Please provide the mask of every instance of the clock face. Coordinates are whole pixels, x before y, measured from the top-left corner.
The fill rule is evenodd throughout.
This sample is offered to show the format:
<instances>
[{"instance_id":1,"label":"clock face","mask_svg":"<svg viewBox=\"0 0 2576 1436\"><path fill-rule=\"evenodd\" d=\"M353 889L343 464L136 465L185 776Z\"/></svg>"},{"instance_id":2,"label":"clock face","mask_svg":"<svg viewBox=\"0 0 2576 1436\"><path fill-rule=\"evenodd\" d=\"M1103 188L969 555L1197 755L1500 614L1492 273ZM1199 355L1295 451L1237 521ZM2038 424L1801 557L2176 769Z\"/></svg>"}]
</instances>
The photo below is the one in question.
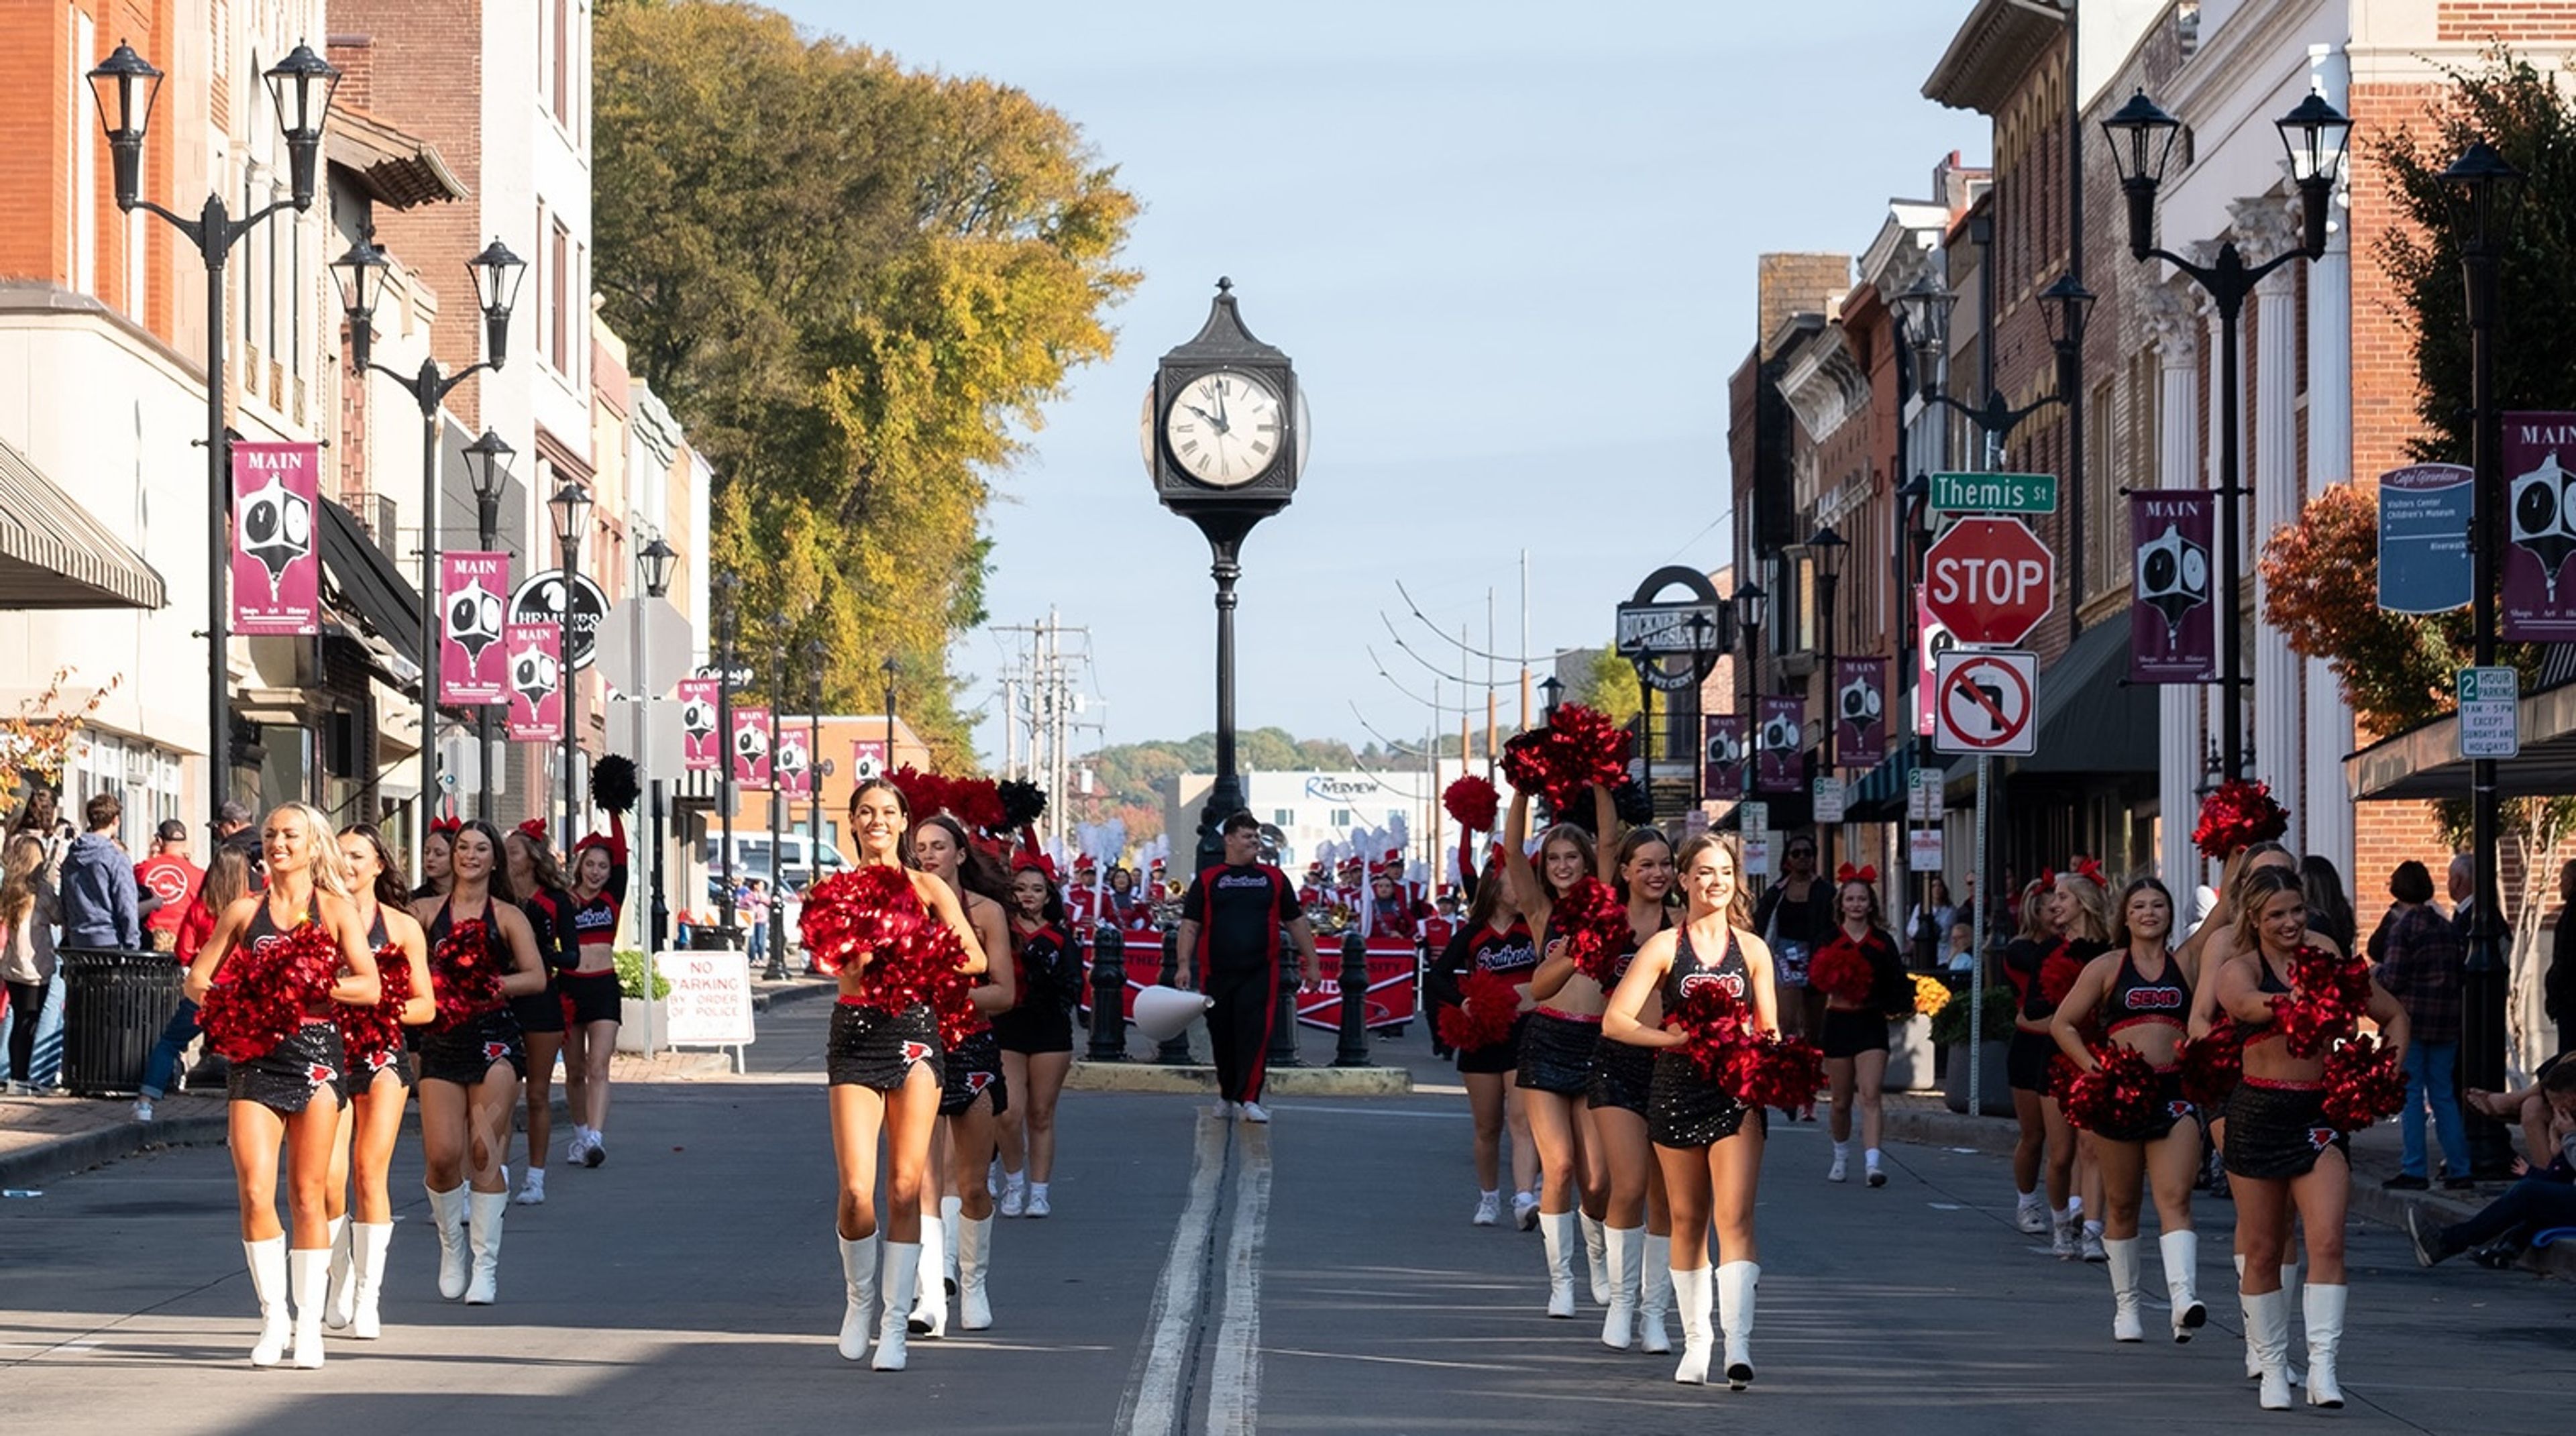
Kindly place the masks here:
<instances>
[{"instance_id":1,"label":"clock face","mask_svg":"<svg viewBox=\"0 0 2576 1436\"><path fill-rule=\"evenodd\" d=\"M1220 371L1199 376L1183 387L1164 415L1164 436L1174 458L1191 476L1208 485L1230 488L1248 482L1271 467L1282 445L1283 406L1279 394L1263 381L1238 372Z\"/></svg>"}]
</instances>

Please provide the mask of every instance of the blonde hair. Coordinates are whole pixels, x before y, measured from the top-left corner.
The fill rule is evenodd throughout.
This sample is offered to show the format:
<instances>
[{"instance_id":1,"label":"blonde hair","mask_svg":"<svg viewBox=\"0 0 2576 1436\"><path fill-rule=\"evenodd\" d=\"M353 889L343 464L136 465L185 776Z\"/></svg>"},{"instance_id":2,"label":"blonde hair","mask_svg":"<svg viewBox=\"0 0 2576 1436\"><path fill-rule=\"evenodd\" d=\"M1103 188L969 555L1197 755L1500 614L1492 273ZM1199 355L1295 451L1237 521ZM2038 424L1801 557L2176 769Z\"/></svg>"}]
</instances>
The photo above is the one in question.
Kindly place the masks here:
<instances>
[{"instance_id":1,"label":"blonde hair","mask_svg":"<svg viewBox=\"0 0 2576 1436\"><path fill-rule=\"evenodd\" d=\"M312 856L307 865L316 892L347 900L353 896L343 856L338 849L336 828L318 808L302 802L281 803L270 811L262 826L285 813L297 818L304 830Z\"/></svg>"},{"instance_id":2,"label":"blonde hair","mask_svg":"<svg viewBox=\"0 0 2576 1436\"><path fill-rule=\"evenodd\" d=\"M28 916L35 904L37 877L46 860L46 844L31 832L22 832L8 839L5 850L0 850L0 923L13 929Z\"/></svg>"},{"instance_id":3,"label":"blonde hair","mask_svg":"<svg viewBox=\"0 0 2576 1436\"><path fill-rule=\"evenodd\" d=\"M2072 939L2080 936L2098 943L2110 943L2115 930L2109 906L2109 892L2105 884L2079 872L2057 874L2054 890L2073 898L2084 925L2090 930L2082 933L2066 932L2061 936Z\"/></svg>"},{"instance_id":4,"label":"blonde hair","mask_svg":"<svg viewBox=\"0 0 2576 1436\"><path fill-rule=\"evenodd\" d=\"M2023 886L2020 897L2018 939L2037 942L2049 936L2043 904L2038 900L2046 890L2046 885L2035 878Z\"/></svg>"}]
</instances>

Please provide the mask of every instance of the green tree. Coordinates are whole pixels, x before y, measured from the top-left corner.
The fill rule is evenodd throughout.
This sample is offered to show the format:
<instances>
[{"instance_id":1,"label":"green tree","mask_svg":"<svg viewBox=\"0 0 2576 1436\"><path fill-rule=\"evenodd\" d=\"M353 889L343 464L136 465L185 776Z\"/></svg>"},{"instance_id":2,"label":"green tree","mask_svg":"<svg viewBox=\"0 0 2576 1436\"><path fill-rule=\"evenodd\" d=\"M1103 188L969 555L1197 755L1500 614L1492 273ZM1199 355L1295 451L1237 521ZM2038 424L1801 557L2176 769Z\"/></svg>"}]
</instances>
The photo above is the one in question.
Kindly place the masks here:
<instances>
[{"instance_id":1,"label":"green tree","mask_svg":"<svg viewBox=\"0 0 2576 1436\"><path fill-rule=\"evenodd\" d=\"M891 57L829 37L808 37L775 11L722 0L615 0L600 7L596 33L595 230L607 318L628 338L636 371L672 405L716 470L714 559L743 577L745 615L788 614L784 632L749 625L754 642L827 642L826 704L872 706L885 657L896 659L904 712L950 767L973 761L947 657L951 637L983 619L983 582L992 554L982 521L996 475L1009 468L1076 366L1108 357L1114 337L1102 316L1138 282L1115 258L1138 208L1066 118L1007 84L906 70Z\"/></svg>"},{"instance_id":2,"label":"green tree","mask_svg":"<svg viewBox=\"0 0 2576 1436\"><path fill-rule=\"evenodd\" d=\"M1614 723L1625 724L1641 713L1642 691L1633 665L1615 651L1615 647L1607 645L1599 649L1583 651L1564 695L1565 700L1584 704L1605 713Z\"/></svg>"}]
</instances>

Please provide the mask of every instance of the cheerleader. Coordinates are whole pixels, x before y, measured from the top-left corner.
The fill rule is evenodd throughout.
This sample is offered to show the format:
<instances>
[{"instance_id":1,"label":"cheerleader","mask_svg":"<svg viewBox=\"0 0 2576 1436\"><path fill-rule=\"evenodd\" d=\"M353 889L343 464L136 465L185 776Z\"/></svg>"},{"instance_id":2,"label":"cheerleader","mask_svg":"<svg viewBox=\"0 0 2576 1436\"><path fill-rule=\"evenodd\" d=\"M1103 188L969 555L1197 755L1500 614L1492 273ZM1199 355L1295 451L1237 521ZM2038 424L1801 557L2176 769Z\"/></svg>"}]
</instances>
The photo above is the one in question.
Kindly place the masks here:
<instances>
[{"instance_id":1,"label":"cheerleader","mask_svg":"<svg viewBox=\"0 0 2576 1436\"><path fill-rule=\"evenodd\" d=\"M1880 1189L1886 1180L1881 1163L1884 1076L1889 1051L1887 1011L1899 986L1911 989L1893 937L1885 928L1875 882L1875 868L1844 865L1836 872L1836 928L1809 961L1810 987L1826 997L1819 1034L1830 1088L1832 1152L1827 1181L1845 1182L1854 1105L1859 1109L1866 1186ZM1827 989L1821 978L1856 963L1867 975L1866 991Z\"/></svg>"},{"instance_id":2,"label":"cheerleader","mask_svg":"<svg viewBox=\"0 0 2576 1436\"><path fill-rule=\"evenodd\" d=\"M498 831L480 819L467 822L453 840L450 891L442 898L416 901L412 912L426 930L438 1014L419 1046L418 1094L425 1184L440 1243L439 1291L444 1299L488 1305L497 1295L497 1268L508 1196L503 1165L511 1130L511 1113L528 1060L510 999L543 992L547 981L535 931L513 899Z\"/></svg>"},{"instance_id":3,"label":"cheerleader","mask_svg":"<svg viewBox=\"0 0 2576 1436\"><path fill-rule=\"evenodd\" d=\"M605 1161L603 1131L610 1093L610 1074L624 1000L614 958L628 888L629 858L622 812L610 810L608 833L588 835L575 846L569 912L575 955L557 980L566 1030L562 1041L565 1058L567 1106L574 1119L574 1134L567 1149L567 1161L595 1169Z\"/></svg>"},{"instance_id":4,"label":"cheerleader","mask_svg":"<svg viewBox=\"0 0 2576 1436\"><path fill-rule=\"evenodd\" d=\"M941 1081L938 1015L898 956L926 923L939 923L961 948L958 971L970 976L984 971L986 954L947 883L907 868L910 823L902 790L882 777L864 780L854 790L850 812L858 865L811 888L802 920L806 948L838 957L838 992L826 1053L830 1118L838 1180L836 1227L846 1300L837 1350L850 1361L868 1356L868 1327L883 1286L874 1369L902 1370L907 1362L907 1327L921 1265L922 1201ZM876 1196L880 1131L885 1136L886 1216L881 1241Z\"/></svg>"},{"instance_id":5,"label":"cheerleader","mask_svg":"<svg viewBox=\"0 0 2576 1436\"><path fill-rule=\"evenodd\" d=\"M1507 1036L1489 1045L1456 1050L1453 1061L1470 1098L1474 1126L1473 1153L1480 1193L1472 1224L1489 1227L1499 1221L1500 1144L1507 1126L1511 1141L1514 1221L1524 1231L1539 1223L1538 1163L1522 1091L1507 1081L1515 1068L1526 1015L1516 1013ZM1426 985L1440 1004L1463 1006L1459 983L1469 972L1483 972L1514 982L1519 993L1538 964L1538 953L1515 897L1510 869L1497 847L1477 881L1466 923L1452 936L1426 975Z\"/></svg>"},{"instance_id":6,"label":"cheerleader","mask_svg":"<svg viewBox=\"0 0 2576 1436\"><path fill-rule=\"evenodd\" d=\"M998 1209L1004 1217L1046 1218L1052 1213L1049 1186L1055 1154L1055 1112L1072 1060L1073 1012L1083 986L1081 954L1066 935L1070 928L1049 862L1041 856L1023 854L1012 877L1010 932L1015 959L1015 1005L991 1019L1001 1054L1005 1088L1019 1096L1001 1116L1001 1157L1005 1178Z\"/></svg>"},{"instance_id":7,"label":"cheerleader","mask_svg":"<svg viewBox=\"0 0 2576 1436\"><path fill-rule=\"evenodd\" d=\"M2301 1311L2307 1336L2307 1404L2332 1409L2342 1405L2335 1364L2346 1311L2345 1224L2349 1190L2348 1139L2325 1118L2324 1057L2293 1057L2276 1017L2276 1000L2305 998L2291 980L2291 963L2304 946L2343 958L2325 937L2310 930L2303 885L2296 871L2268 866L2250 874L2242 886L2233 951L2213 976L2220 1008L2246 1028L2243 1080L2230 1099L2224 1157L2247 1246L2240 1292L2247 1336L2261 1366L2260 1406L2270 1411L2291 1406L2287 1357L2289 1304L2281 1279L2290 1217L2295 1214L2304 1227L2307 1271ZM2402 1064L2410 1029L2403 1008L2373 980L2365 1007L2392 1059ZM2328 1047L2351 1033L2328 1033Z\"/></svg>"},{"instance_id":8,"label":"cheerleader","mask_svg":"<svg viewBox=\"0 0 2576 1436\"><path fill-rule=\"evenodd\" d=\"M425 934L408 909L410 896L396 860L376 827L360 824L343 830L336 839L355 917L377 959L386 997L375 1005L383 1021L342 1023L351 1097L339 1120L328 1190L332 1263L326 1326L368 1341L380 1335L379 1297L393 1221L389 1193L389 1168L414 1076L399 1028L425 1026L436 1014ZM407 971L408 983L399 983L390 976L397 964Z\"/></svg>"},{"instance_id":9,"label":"cheerleader","mask_svg":"<svg viewBox=\"0 0 2576 1436\"><path fill-rule=\"evenodd\" d=\"M2015 995L2016 1022L2007 1050L2007 1074L2018 1130L2012 1160L2017 1195L2015 1224L2023 1234L2038 1235L2052 1231L2052 1214L2065 1210L2071 1187L2053 1160L2048 1162L2049 1183L2044 1203L2039 1187L2044 1159L2054 1155L2042 1100L2049 1085L2048 1065L2051 1049L2044 1018L2029 1015L2040 999L2038 978L2043 959L2058 941L2054 904L2049 895L2050 880L2042 878L2022 887L2018 906L2019 928L2002 953L2003 972ZM2071 1234L2067 1251L2058 1255L2072 1255Z\"/></svg>"},{"instance_id":10,"label":"cheerleader","mask_svg":"<svg viewBox=\"0 0 2576 1436\"><path fill-rule=\"evenodd\" d=\"M1532 865L1524 849L1528 823L1528 793L1515 793L1502 848L1524 921L1541 936L1542 961L1532 975L1524 1000L1538 1004L1524 1026L1515 1081L1524 1094L1541 1170L1540 1226L1550 1273L1549 1317L1569 1319L1574 1315L1574 1263L1578 1241L1589 1266L1593 1299L1606 1307L1610 1296L1600 1216L1607 1204L1607 1175L1599 1165L1586 1102L1603 995L1597 983L1578 972L1549 927L1555 902L1585 876L1610 877L1595 870L1599 862L1590 834L1560 821L1541 835L1539 868ZM1608 790L1594 786L1596 821L1604 831L1616 818Z\"/></svg>"},{"instance_id":11,"label":"cheerleader","mask_svg":"<svg viewBox=\"0 0 2576 1436\"><path fill-rule=\"evenodd\" d=\"M1649 1139L1647 1110L1654 1051L1605 1036L1595 1049L1587 1106L1608 1188L1603 1223L1605 1259L1611 1289L1601 1339L1611 1349L1625 1350L1636 1332L1650 1355L1670 1352L1664 1317L1670 1305L1669 1263L1670 1219L1659 1168ZM1666 903L1674 884L1672 847L1659 830L1643 826L1627 833L1614 858L1615 886L1627 910L1629 937L1613 957L1605 983L1615 988L1645 940L1673 923Z\"/></svg>"},{"instance_id":12,"label":"cheerleader","mask_svg":"<svg viewBox=\"0 0 2576 1436\"><path fill-rule=\"evenodd\" d=\"M997 1151L1000 1116L1009 1108L1008 1086L990 1016L1008 1010L1017 995L1012 962L988 965L985 977L966 992L967 1012L943 1015L943 1029L959 1038L944 1054L939 1133L934 1138L923 1216L937 1221L925 1231L917 1307L910 1320L911 1335L944 1336L948 1314L947 1279L953 1270L962 1328L982 1331L992 1324L986 1285L995 1208L986 1175ZM912 834L913 861L919 870L948 884L976 935L980 952L1006 954L1010 951L1005 910L995 895L1007 896L1008 886L992 856L971 846L963 825L945 813L924 818Z\"/></svg>"},{"instance_id":13,"label":"cheerleader","mask_svg":"<svg viewBox=\"0 0 2576 1436\"><path fill-rule=\"evenodd\" d=\"M2113 948L2114 927L2107 880L2096 861L2078 855L2073 872L2052 875L2050 896L2059 942L2041 963L2040 980L2033 985L2044 1037L2062 995L2085 965ZM2108 1253L2103 1241L2101 1178L2093 1156L2091 1134L2076 1131L2065 1119L2055 1038L2047 1038L2046 1047L2051 1063L2048 1088L2042 1099L2053 1191L2062 1179L2070 1195L2060 1214L2076 1239L2072 1250L2053 1233L2052 1253L2063 1259L2078 1256L2084 1261L2108 1263Z\"/></svg>"},{"instance_id":14,"label":"cheerleader","mask_svg":"<svg viewBox=\"0 0 2576 1436\"><path fill-rule=\"evenodd\" d=\"M450 878L450 867L453 841L461 826L461 820L450 818L433 819L424 835L422 855L422 881L409 893L412 900L440 897L445 894Z\"/></svg>"},{"instance_id":15,"label":"cheerleader","mask_svg":"<svg viewBox=\"0 0 2576 1436\"><path fill-rule=\"evenodd\" d=\"M327 1196L339 1108L347 1093L343 1050L329 1004L374 1005L382 991L366 928L353 909L326 818L307 804L285 804L271 811L261 827L267 890L230 903L185 976L185 996L201 1005L209 1037L232 1061L227 1077L228 1143L233 1159L245 1255L262 1312L262 1331L249 1357L253 1366L274 1366L285 1353L291 1330L295 1366L310 1369L323 1365L322 1326L331 1262ZM281 1231L275 1207L277 1161L285 1147L292 1231Z\"/></svg>"},{"instance_id":16,"label":"cheerleader","mask_svg":"<svg viewBox=\"0 0 2576 1436\"><path fill-rule=\"evenodd\" d=\"M1649 1128L1671 1209L1670 1274L1686 1343L1674 1380L1689 1384L1706 1383L1712 1351L1712 1286L1724 1343L1724 1373L1732 1389L1743 1390L1754 1377L1749 1351L1759 1273L1753 1217L1766 1129L1766 1116L1702 1075L1682 1048L1686 1036L1662 1027L1660 1014L1676 1009L1689 989L1711 982L1743 1005L1760 1037L1779 1032L1769 949L1748 927L1736 852L1727 840L1705 831L1684 841L1679 853L1686 921L1647 939L1608 1002L1603 1018L1605 1038L1656 1049L1649 1102ZM1712 1272L1707 1241L1713 1223L1721 1262Z\"/></svg>"},{"instance_id":17,"label":"cheerleader","mask_svg":"<svg viewBox=\"0 0 2576 1436\"><path fill-rule=\"evenodd\" d=\"M2179 1057L2196 984L2180 955L2168 951L2174 909L2168 890L2153 876L2133 880L2121 894L2115 950L2089 961L2051 1020L2051 1033L2066 1058L2086 1073L2100 1065L2078 1024L2099 1022L2108 1042L2141 1055L2157 1074L2153 1101L2146 1116L2132 1125L2091 1131L2103 1192L2104 1247L2115 1301L2114 1340L2128 1343L2144 1339L2139 1309L2140 1260L2138 1230L2143 1186L2151 1185L2159 1213L2160 1245L2174 1341L2188 1343L2207 1316L2196 1294L2197 1238L2189 1199L2201 1151L2200 1129L2182 1088Z\"/></svg>"},{"instance_id":18,"label":"cheerleader","mask_svg":"<svg viewBox=\"0 0 2576 1436\"><path fill-rule=\"evenodd\" d=\"M524 1123L528 1148L527 1168L516 1201L527 1206L545 1201L545 1181L552 1129L552 1089L557 1063L564 1049L566 1024L558 974L573 963L576 946L572 918L572 899L549 844L544 820L532 818L520 824L505 840L508 883L532 929L542 963L543 986L538 990L510 1001L525 1046Z\"/></svg>"}]
</instances>

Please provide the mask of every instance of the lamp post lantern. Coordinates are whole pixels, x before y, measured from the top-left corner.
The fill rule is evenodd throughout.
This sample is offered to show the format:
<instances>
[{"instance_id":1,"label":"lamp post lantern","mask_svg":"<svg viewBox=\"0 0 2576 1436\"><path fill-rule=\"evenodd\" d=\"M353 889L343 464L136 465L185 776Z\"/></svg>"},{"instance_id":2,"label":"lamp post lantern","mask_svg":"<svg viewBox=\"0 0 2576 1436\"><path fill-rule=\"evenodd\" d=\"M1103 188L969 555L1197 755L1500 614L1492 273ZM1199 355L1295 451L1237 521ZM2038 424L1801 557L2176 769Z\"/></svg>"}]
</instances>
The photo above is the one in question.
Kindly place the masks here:
<instances>
[{"instance_id":1,"label":"lamp post lantern","mask_svg":"<svg viewBox=\"0 0 2576 1436\"><path fill-rule=\"evenodd\" d=\"M561 557L559 701L562 721L561 758L561 789L564 808L560 852L569 855L578 836L575 785L576 724L578 716L577 689L572 658L573 647L574 577L577 570L583 531L592 500L582 483L567 481L549 501Z\"/></svg>"},{"instance_id":2,"label":"lamp post lantern","mask_svg":"<svg viewBox=\"0 0 2576 1436\"><path fill-rule=\"evenodd\" d=\"M2221 427L2218 483L2224 599L2218 626L2222 693L2221 754L2223 778L2246 776L2240 602L2243 565L2241 519L2239 353L2243 304L2261 280L2293 260L2320 258L2325 253L2331 195L2350 122L2320 95L2312 94L2277 121L2302 205L2302 243L2258 264L2248 265L2232 239L2222 243L2212 264L2199 265L2154 243L2154 206L2181 123L2139 90L2101 125L2111 146L2126 202L2127 238L2134 259L2161 259L2208 293L2221 319L2220 371L2215 392Z\"/></svg>"},{"instance_id":3,"label":"lamp post lantern","mask_svg":"<svg viewBox=\"0 0 2576 1436\"><path fill-rule=\"evenodd\" d=\"M314 200L323 128L340 73L302 42L263 76L289 157L290 196L234 219L219 192L210 190L196 218L187 218L141 195L143 146L163 74L121 40L110 55L86 75L111 152L114 193L120 212L149 211L181 232L196 249L206 272L206 437L209 509L207 519L208 598L207 633L209 661L206 807L211 820L229 797L230 739L227 578L230 552L230 488L228 431L224 420L227 294L224 280L230 249L258 225L284 209L309 210ZM432 785L425 765L421 787L425 812L415 831L424 832Z\"/></svg>"},{"instance_id":4,"label":"lamp post lantern","mask_svg":"<svg viewBox=\"0 0 2576 1436\"><path fill-rule=\"evenodd\" d=\"M1216 776L1199 825L1197 864L1203 869L1224 860L1218 824L1245 802L1236 756L1234 615L1241 546L1252 527L1290 504L1307 458L1305 397L1288 355L1252 335L1242 324L1230 279L1220 278L1206 321L1197 335L1162 356L1140 420L1140 444L1145 464L1162 504L1197 525L1211 546L1216 610Z\"/></svg>"},{"instance_id":5,"label":"lamp post lantern","mask_svg":"<svg viewBox=\"0 0 2576 1436\"><path fill-rule=\"evenodd\" d=\"M488 553L496 542L500 499L509 481L508 462L515 450L489 428L463 451L469 480L476 499L478 545ZM478 818L498 825L496 771L492 760L493 736L493 704L476 705L477 768L479 776ZM435 658L423 660L433 672L423 682L434 682Z\"/></svg>"}]
</instances>

